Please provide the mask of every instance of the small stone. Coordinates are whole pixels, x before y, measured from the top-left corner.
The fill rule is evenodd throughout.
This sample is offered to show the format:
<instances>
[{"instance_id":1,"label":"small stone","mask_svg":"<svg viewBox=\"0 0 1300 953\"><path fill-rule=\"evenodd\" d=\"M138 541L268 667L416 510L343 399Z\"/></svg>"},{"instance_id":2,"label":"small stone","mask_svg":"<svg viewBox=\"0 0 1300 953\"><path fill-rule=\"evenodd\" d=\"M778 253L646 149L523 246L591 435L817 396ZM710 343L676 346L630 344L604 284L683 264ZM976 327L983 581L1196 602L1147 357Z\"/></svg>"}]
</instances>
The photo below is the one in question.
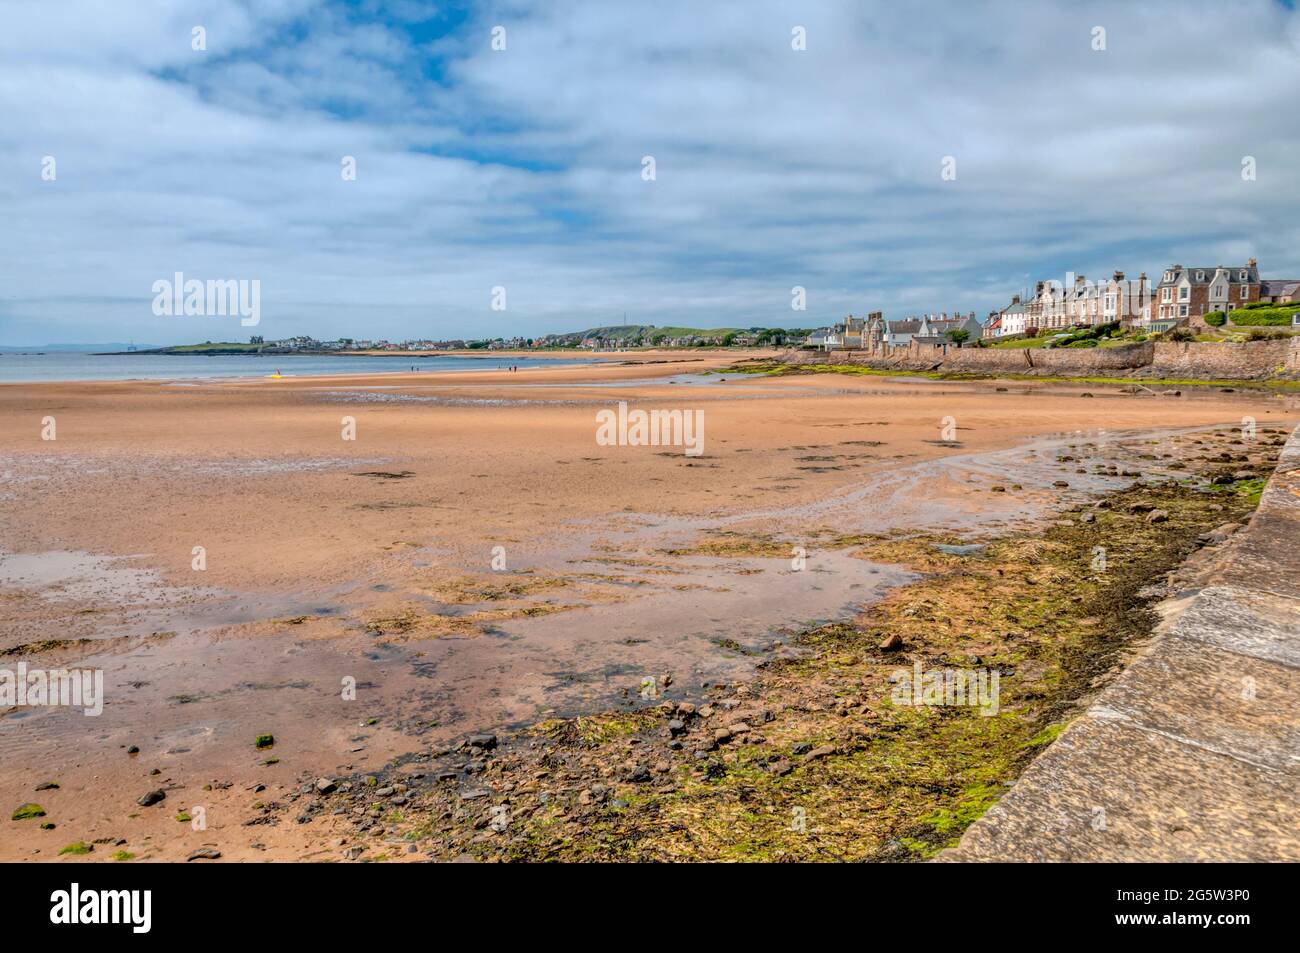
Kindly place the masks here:
<instances>
[{"instance_id":1,"label":"small stone","mask_svg":"<svg viewBox=\"0 0 1300 953\"><path fill-rule=\"evenodd\" d=\"M203 847L194 851L188 855L187 861L200 860L212 860L219 859L222 855L220 851L210 847Z\"/></svg>"},{"instance_id":2,"label":"small stone","mask_svg":"<svg viewBox=\"0 0 1300 953\"><path fill-rule=\"evenodd\" d=\"M1169 518L1169 514L1167 510L1157 508L1152 510L1147 515L1145 520L1149 523L1158 523L1167 521Z\"/></svg>"},{"instance_id":3,"label":"small stone","mask_svg":"<svg viewBox=\"0 0 1300 953\"><path fill-rule=\"evenodd\" d=\"M813 749L803 756L803 761L811 761L834 754L836 749L833 746L825 745Z\"/></svg>"},{"instance_id":4,"label":"small stone","mask_svg":"<svg viewBox=\"0 0 1300 953\"><path fill-rule=\"evenodd\" d=\"M879 650L888 652L898 650L903 647L904 643L902 637L897 633L892 633L879 644Z\"/></svg>"},{"instance_id":5,"label":"small stone","mask_svg":"<svg viewBox=\"0 0 1300 953\"><path fill-rule=\"evenodd\" d=\"M137 803L141 806L151 806L164 800L166 796L164 791L160 789L156 789L146 793L138 798Z\"/></svg>"},{"instance_id":6,"label":"small stone","mask_svg":"<svg viewBox=\"0 0 1300 953\"><path fill-rule=\"evenodd\" d=\"M469 745L485 749L491 749L496 747L498 743L498 739L495 734L487 733L471 735L468 740Z\"/></svg>"}]
</instances>

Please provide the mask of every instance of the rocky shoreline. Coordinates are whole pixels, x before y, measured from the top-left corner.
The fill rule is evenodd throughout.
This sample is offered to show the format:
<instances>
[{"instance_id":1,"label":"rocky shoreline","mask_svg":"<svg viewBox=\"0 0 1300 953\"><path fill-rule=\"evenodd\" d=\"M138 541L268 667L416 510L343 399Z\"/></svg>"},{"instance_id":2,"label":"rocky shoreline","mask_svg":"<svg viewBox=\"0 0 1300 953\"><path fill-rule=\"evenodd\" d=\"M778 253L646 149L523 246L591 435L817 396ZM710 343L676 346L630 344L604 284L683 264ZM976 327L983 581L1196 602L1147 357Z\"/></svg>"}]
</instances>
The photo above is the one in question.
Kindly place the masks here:
<instances>
[{"instance_id":1,"label":"rocky shoreline","mask_svg":"<svg viewBox=\"0 0 1300 953\"><path fill-rule=\"evenodd\" d=\"M1187 557L1220 544L1248 519L1284 441L1284 430L1262 429L1253 439L1232 428L1147 442L1130 465L1103 459L1086 439L1057 455L1065 483L1070 472L1119 473L1124 465L1140 466L1143 480L1062 514L1049 525L975 543L927 534L826 538L819 544L906 566L922 575L848 622L809 628L763 663L751 682L709 686L703 698L675 699L671 673L652 680L621 709L573 719L551 719L508 732L472 735L455 745L400 758L379 772L334 778L301 777L298 789L277 802L256 803L246 825L311 824L327 831L340 860L530 861L547 860L923 860L954 844L1123 665L1155 626L1154 603L1179 587L1179 567L1204 560ZM995 714L969 705L896 704L890 678L909 670L999 673L1001 698Z\"/></svg>"}]
</instances>

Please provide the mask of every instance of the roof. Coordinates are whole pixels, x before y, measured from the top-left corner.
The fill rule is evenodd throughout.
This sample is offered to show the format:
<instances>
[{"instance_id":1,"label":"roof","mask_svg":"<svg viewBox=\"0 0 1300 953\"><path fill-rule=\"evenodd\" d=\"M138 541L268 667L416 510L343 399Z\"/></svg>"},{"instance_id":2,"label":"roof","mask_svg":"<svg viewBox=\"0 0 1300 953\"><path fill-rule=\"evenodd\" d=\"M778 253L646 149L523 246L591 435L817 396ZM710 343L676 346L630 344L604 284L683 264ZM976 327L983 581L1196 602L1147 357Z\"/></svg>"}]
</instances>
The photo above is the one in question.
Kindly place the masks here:
<instances>
[{"instance_id":1,"label":"roof","mask_svg":"<svg viewBox=\"0 0 1300 953\"><path fill-rule=\"evenodd\" d=\"M906 319L904 320L892 320L886 321L890 334L915 334L921 329L921 319Z\"/></svg>"},{"instance_id":2,"label":"roof","mask_svg":"<svg viewBox=\"0 0 1300 953\"><path fill-rule=\"evenodd\" d=\"M1161 286L1171 285L1180 282L1185 278L1191 284L1211 284L1221 267L1227 274L1228 281L1232 284L1237 284L1241 282L1240 274L1243 270L1248 273L1247 283L1254 283L1259 281L1257 267L1252 265L1222 266L1173 266L1165 271L1174 271L1171 281L1162 280ZM1204 278L1198 279L1196 274L1203 274Z\"/></svg>"},{"instance_id":3,"label":"roof","mask_svg":"<svg viewBox=\"0 0 1300 953\"><path fill-rule=\"evenodd\" d=\"M1294 295L1300 288L1300 279L1269 279L1261 281L1261 287L1260 292L1262 296L1287 297Z\"/></svg>"}]
</instances>

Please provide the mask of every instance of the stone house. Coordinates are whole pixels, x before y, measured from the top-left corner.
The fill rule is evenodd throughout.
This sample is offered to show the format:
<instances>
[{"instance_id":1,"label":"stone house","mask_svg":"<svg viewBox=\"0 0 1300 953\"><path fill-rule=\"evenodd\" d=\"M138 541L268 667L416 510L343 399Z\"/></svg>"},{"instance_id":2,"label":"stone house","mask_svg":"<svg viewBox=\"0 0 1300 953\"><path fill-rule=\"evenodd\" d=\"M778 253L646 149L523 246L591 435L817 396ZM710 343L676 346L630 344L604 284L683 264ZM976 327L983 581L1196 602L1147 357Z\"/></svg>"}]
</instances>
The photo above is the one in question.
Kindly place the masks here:
<instances>
[{"instance_id":1,"label":"stone house","mask_svg":"<svg viewBox=\"0 0 1300 953\"><path fill-rule=\"evenodd\" d=\"M1156 290L1150 312L1151 320L1178 320L1178 326L1206 327L1203 316L1212 312L1221 311L1225 313L1260 299L1261 286L1256 259L1252 258L1243 266L1186 267L1177 263L1166 269Z\"/></svg>"}]
</instances>

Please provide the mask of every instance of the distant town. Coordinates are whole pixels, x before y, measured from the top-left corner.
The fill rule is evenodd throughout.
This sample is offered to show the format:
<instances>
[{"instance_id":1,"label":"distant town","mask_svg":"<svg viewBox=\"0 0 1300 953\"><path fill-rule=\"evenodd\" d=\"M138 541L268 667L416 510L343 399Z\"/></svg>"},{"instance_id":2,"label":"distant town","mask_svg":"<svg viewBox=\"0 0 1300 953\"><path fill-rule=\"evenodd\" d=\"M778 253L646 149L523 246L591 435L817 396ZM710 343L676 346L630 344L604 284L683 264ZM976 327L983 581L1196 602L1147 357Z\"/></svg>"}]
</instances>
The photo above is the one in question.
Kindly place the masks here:
<instances>
[{"instance_id":1,"label":"distant town","mask_svg":"<svg viewBox=\"0 0 1300 953\"><path fill-rule=\"evenodd\" d=\"M255 335L246 343L216 342L132 351L139 353L259 354L556 350L618 351L661 348L732 348L777 347L846 350L915 346L954 347L1107 346L1161 336L1185 340L1267 336L1300 331L1300 278L1261 278L1256 258L1238 266L1169 266L1154 285L1144 272L1130 280L1122 270L1099 282L1068 272L1065 281L1037 281L1032 295L1013 294L1008 305L979 320L974 311L929 313L897 320L886 320L880 310L818 328L699 328L622 324L536 337L515 336L478 339L353 339L318 340L305 334L271 341Z\"/></svg>"}]
</instances>

